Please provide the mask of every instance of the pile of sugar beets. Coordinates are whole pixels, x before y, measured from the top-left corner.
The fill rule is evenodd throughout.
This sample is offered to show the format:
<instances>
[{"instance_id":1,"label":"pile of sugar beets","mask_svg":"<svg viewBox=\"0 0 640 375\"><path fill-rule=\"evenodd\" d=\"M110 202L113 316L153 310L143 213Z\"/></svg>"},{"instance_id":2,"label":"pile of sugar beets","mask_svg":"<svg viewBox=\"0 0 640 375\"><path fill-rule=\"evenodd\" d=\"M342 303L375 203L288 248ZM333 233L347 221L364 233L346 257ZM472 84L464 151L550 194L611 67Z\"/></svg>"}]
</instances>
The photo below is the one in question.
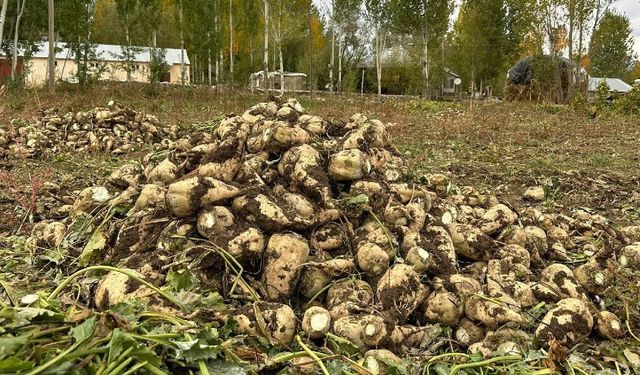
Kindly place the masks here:
<instances>
[{"instance_id":1,"label":"pile of sugar beets","mask_svg":"<svg viewBox=\"0 0 640 375\"><path fill-rule=\"evenodd\" d=\"M75 152L124 154L135 150L142 145L153 145L159 148L168 146L169 141L176 138L176 128L163 126L155 116L137 112L131 109L119 106L114 102L110 102L107 108L97 108L87 111L61 113L58 109L49 109L42 112L36 121L32 123L14 119L9 127L5 129L0 128L0 157L49 157L57 154L62 151Z\"/></svg>"},{"instance_id":2,"label":"pile of sugar beets","mask_svg":"<svg viewBox=\"0 0 640 375\"><path fill-rule=\"evenodd\" d=\"M406 355L420 355L445 342L474 353L525 353L528 349L558 344L570 348L589 337L600 340L618 338L625 333L622 313L605 311L602 297L621 268L640 268L640 238L640 226L615 229L605 217L579 209L570 214L544 214L532 205L518 212L489 195L482 195L472 187L453 188L446 175L426 175L417 182L407 181L408 165L392 145L383 123L356 113L347 123L331 123L320 117L306 114L295 98L279 103L272 101L257 104L238 116L229 116L211 133L198 133L172 143L169 151L149 154L139 163L128 163L114 172L106 185L81 190L66 219L38 223L28 242L36 249L60 245L71 222L82 215L94 215L94 229L104 240L93 262L126 267L158 285L164 284L168 269L187 265L207 287L234 302L229 310L202 315L219 321L236 320L238 333L263 337L276 346L286 346L299 334L321 343L326 334L345 338L365 353L366 365L373 371ZM122 301L151 296L151 289L127 281L128 276L112 271L96 285L91 303L103 310ZM535 305L545 309L540 317L529 313ZM437 340L447 326L452 340ZM535 189L526 196L539 200Z\"/></svg>"}]
</instances>

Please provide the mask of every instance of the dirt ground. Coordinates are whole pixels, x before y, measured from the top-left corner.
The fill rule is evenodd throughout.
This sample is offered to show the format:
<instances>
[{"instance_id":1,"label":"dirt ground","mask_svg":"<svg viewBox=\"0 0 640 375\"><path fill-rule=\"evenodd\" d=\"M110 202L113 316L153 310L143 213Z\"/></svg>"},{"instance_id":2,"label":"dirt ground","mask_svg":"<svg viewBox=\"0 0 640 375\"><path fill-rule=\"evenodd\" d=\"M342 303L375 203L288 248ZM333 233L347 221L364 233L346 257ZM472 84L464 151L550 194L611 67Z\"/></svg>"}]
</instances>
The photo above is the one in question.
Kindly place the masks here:
<instances>
[{"instance_id":1,"label":"dirt ground","mask_svg":"<svg viewBox=\"0 0 640 375\"><path fill-rule=\"evenodd\" d=\"M592 118L566 107L525 103L489 103L467 102L437 103L414 99L378 99L374 97L317 95L312 99L307 96L298 98L310 113L321 115L333 121L346 121L353 113L362 112L388 124L396 145L412 163L415 175L430 172L448 173L457 186L471 185L493 192L501 199L515 206L523 204L521 194L528 185L545 185L547 190L545 205L549 211L571 208L587 208L603 214L618 224L640 222L640 149L637 144L640 134L640 119L624 117ZM148 86L126 85L108 85L81 91L74 87L62 87L53 98L41 91L6 92L0 107L0 126L8 126L14 117L32 122L43 109L57 108L63 111L78 111L106 105L110 99L136 110L155 114L164 124L178 124L185 133L214 125L226 114L239 113L265 97L246 92L218 93L209 88L162 87L152 91ZM113 157L109 155L60 155L48 160L0 160L2 169L11 173L19 183L19 188L0 180L0 210L5 214L0 226L0 233L14 233L18 227L23 232L29 230L22 211L16 208L16 188L25 196L30 196L35 184L37 200L50 199L37 185L44 178L60 186L61 190L71 192L99 182L113 170L128 160L139 159L144 151L122 157Z\"/></svg>"}]
</instances>

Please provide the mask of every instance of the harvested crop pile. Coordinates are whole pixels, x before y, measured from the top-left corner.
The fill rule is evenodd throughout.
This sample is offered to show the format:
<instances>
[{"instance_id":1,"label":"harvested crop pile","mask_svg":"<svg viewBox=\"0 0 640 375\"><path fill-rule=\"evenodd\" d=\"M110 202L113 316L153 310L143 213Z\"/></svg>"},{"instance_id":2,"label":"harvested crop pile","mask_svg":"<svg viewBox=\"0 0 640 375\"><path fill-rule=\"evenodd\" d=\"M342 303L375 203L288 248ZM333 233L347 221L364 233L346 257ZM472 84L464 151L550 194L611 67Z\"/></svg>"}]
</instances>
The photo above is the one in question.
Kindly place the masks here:
<instances>
[{"instance_id":1,"label":"harvested crop pile","mask_svg":"<svg viewBox=\"0 0 640 375\"><path fill-rule=\"evenodd\" d=\"M0 157L6 156L23 157L50 157L62 151L75 152L123 154L139 149L143 145L151 145L167 148L170 140L176 138L176 129L165 126L154 116L138 112L110 102L108 108L95 108L89 111L61 113L58 109L50 109L42 112L40 117L33 123L29 123L19 120L13 120L10 126L6 129L0 128Z\"/></svg>"},{"instance_id":2,"label":"harvested crop pile","mask_svg":"<svg viewBox=\"0 0 640 375\"><path fill-rule=\"evenodd\" d=\"M38 223L26 245L35 253L68 244L81 264L113 264L161 286L178 272L188 270L197 280L201 290L220 293L230 306L224 311L209 311L205 307L189 314L171 309L183 318L235 322L235 333L256 337L279 349L295 344L301 335L322 349L324 343L347 344L363 355L362 365L376 374L405 355L433 355L444 345L490 357L498 353L520 356L534 348L572 347L590 338L597 341L619 338L623 333L624 309L604 299L621 271L640 267L639 228L616 229L606 218L579 209L566 214L544 214L533 206L519 212L490 195L483 195L472 187L455 187L447 176L434 174L411 180L406 163L392 145L382 122L357 114L345 123L331 123L320 117L307 114L295 99L280 103L259 103L238 116L228 116L212 133L200 133L173 143L171 150L147 155L140 163L127 164L110 175L109 185L89 187L81 192L63 220ZM125 300L154 298L152 290L113 271L102 278L84 302L104 311ZM155 300L156 308L173 308Z\"/></svg>"}]
</instances>

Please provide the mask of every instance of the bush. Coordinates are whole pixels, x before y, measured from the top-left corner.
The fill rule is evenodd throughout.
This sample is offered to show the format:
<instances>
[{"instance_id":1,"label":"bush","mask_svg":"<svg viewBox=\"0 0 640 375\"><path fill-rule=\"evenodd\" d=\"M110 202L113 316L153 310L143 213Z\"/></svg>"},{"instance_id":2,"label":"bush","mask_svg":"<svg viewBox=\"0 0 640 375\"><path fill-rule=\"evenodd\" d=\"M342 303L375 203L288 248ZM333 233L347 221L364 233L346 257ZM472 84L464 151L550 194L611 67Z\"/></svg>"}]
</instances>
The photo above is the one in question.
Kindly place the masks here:
<instances>
[{"instance_id":1,"label":"bush","mask_svg":"<svg viewBox=\"0 0 640 375\"><path fill-rule=\"evenodd\" d=\"M631 115L640 116L640 86L635 86L630 92L618 99L615 103L614 109L616 113L626 115Z\"/></svg>"}]
</instances>

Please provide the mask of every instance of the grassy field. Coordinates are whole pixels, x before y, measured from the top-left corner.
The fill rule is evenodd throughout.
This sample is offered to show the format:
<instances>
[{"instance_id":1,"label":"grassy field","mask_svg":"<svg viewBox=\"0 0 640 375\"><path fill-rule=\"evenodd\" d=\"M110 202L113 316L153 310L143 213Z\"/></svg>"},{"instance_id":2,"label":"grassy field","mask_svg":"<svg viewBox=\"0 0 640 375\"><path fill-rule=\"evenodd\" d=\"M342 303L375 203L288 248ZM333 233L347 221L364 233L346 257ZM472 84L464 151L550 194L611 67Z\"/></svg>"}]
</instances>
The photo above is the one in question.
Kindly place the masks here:
<instances>
[{"instance_id":1,"label":"grassy field","mask_svg":"<svg viewBox=\"0 0 640 375\"><path fill-rule=\"evenodd\" d=\"M394 143L412 164L412 174L445 173L459 186L472 185L515 207L523 206L522 193L529 185L547 186L544 206L548 212L564 212L579 208L588 208L621 225L640 224L640 118L607 116L593 117L565 106L529 103L472 102L434 102L417 99L362 97L355 95L318 95L297 97L308 111L334 122L345 121L358 111L387 124ZM4 261L0 266L0 293L14 303L27 293L39 293L38 310L18 311L0 302L0 333L35 339L33 346L38 363L56 362L41 373L71 373L70 362L85 355L87 360L76 374L89 373L90 366L98 366L102 374L126 374L127 356L134 356L146 373L163 374L155 357L144 350L180 341L178 353L166 354L163 360L179 365L184 362L194 361L204 366L202 359L218 353L200 353L187 344L194 340L214 346L224 355L253 360L265 355L245 346L229 351L234 339L227 336L229 327L193 327L190 322L172 316L171 312L134 314L135 306L96 315L85 310L68 309L70 294L50 293L53 286L68 283L79 296L95 278L95 269L72 279L66 277L77 269L76 254L62 254L52 251L37 256L25 249L24 238L34 226L17 206L16 198L28 199L33 192L35 182L36 217L62 196L72 196L73 191L103 182L114 169L145 154L146 150L122 156L61 154L47 160L0 158L0 167L6 173L0 176L0 255ZM63 87L52 97L43 91L7 91L0 101L0 127L8 126L13 118L33 122L42 110L56 108L63 112L85 110L115 101L130 108L156 115L164 124L178 124L184 134L216 123L226 115L243 111L266 97L245 92L216 92L208 88L163 87L153 90L145 85L117 85L113 84L79 91L75 86ZM425 364L424 373L490 374L550 374L554 354L568 359L573 353L555 353L527 353L523 360L506 357L501 361L485 363L475 357L466 358L467 362L477 361L477 366L455 367L457 353L445 355ZM573 362L588 361L588 353L597 353L599 357L621 356L626 347L635 347L640 341L632 338L602 347L589 347ZM272 352L264 369L266 373L297 354ZM223 302L208 294L190 302L216 310ZM45 180L59 186L58 197L48 193L40 183ZM337 359L326 361L332 373L348 369ZM0 357L17 343L0 338ZM62 326L40 330L38 325L61 321ZM214 374L237 370L218 363ZM566 372L582 373L580 368L568 366ZM67 335L69 327L80 321L84 322ZM176 283L190 282L173 275ZM636 293L629 284L627 293ZM109 326L113 331L99 332ZM109 349L116 342L118 349ZM396 374L405 374L399 367Z\"/></svg>"}]
</instances>

